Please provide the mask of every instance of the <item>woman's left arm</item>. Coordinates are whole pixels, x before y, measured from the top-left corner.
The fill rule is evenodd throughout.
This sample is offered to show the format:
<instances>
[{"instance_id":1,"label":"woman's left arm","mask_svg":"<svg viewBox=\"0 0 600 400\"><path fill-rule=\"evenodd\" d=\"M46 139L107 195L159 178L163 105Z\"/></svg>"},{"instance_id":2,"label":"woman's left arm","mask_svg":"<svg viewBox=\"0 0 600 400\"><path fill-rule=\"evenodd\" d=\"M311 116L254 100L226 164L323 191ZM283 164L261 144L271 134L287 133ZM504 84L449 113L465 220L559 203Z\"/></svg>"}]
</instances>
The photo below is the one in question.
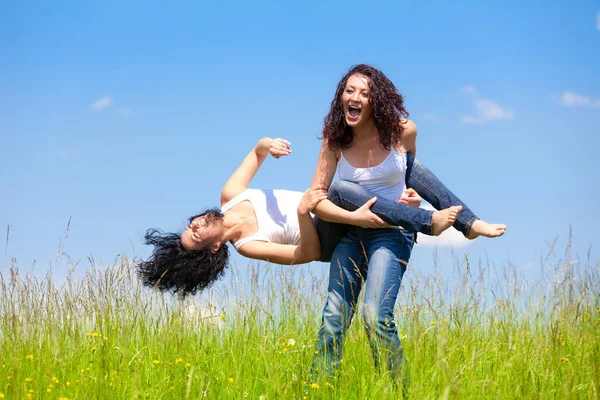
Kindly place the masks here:
<instances>
[{"instance_id":1,"label":"woman's left arm","mask_svg":"<svg viewBox=\"0 0 600 400\"><path fill-rule=\"evenodd\" d=\"M266 137L259 140L253 149L247 155L237 169L230 177L223 188L221 194L221 204L224 204L240 193L248 189L249 184L269 153L276 158L287 155L291 152L290 143L286 140L278 138L276 140Z\"/></svg>"}]
</instances>

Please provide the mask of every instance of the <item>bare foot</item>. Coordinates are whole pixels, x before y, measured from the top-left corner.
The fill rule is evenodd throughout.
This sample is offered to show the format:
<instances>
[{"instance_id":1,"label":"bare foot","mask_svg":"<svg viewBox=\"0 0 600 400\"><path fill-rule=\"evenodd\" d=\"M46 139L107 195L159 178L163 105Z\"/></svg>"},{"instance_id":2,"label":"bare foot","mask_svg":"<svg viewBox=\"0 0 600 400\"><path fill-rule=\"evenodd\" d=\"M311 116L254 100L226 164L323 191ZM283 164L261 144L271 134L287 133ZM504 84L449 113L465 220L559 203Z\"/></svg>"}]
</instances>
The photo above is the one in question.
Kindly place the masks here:
<instances>
[{"instance_id":1,"label":"bare foot","mask_svg":"<svg viewBox=\"0 0 600 400\"><path fill-rule=\"evenodd\" d=\"M446 209L439 211L434 211L432 218L432 236L438 236L444 231L450 227L455 222L458 215L462 210L462 206L453 206Z\"/></svg>"},{"instance_id":2,"label":"bare foot","mask_svg":"<svg viewBox=\"0 0 600 400\"><path fill-rule=\"evenodd\" d=\"M505 232L507 226L503 224L490 224L484 221L480 220L476 220L472 225L467 236L468 239L474 239L480 236L483 236L491 238L502 236Z\"/></svg>"}]
</instances>

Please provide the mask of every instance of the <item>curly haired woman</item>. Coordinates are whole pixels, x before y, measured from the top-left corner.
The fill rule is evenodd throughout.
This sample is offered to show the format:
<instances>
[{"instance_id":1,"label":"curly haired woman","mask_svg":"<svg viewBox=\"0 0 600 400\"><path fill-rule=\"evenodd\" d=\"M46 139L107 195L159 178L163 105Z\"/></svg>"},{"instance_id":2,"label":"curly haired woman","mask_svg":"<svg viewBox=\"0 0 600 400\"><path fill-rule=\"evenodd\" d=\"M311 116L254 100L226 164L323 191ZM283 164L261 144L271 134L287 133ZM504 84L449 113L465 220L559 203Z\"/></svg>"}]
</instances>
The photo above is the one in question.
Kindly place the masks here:
<instances>
[{"instance_id":1,"label":"curly haired woman","mask_svg":"<svg viewBox=\"0 0 600 400\"><path fill-rule=\"evenodd\" d=\"M335 204L328 200L321 201L313 212L322 220L344 224L353 206L360 205L360 197L378 195L376 204L383 200L392 202L402 196L408 186L439 210L446 209L455 227L471 240L479 236L496 237L505 233L505 225L487 223L477 218L469 208L455 196L428 170L414 158L416 151L416 126L408 118L403 98L394 85L381 71L368 65L361 64L352 67L339 83L329 112L324 120L323 141L312 185L329 188L337 168L340 181L333 186L344 185L345 199ZM352 319L361 289L365 287L363 313L366 330L373 352L376 367L384 365L396 376L400 377L403 354L394 319L394 307L402 278L409 260L415 238L414 230L378 229L362 229L380 227L376 220L361 227L348 227L331 258L328 293L322 316L322 324L318 335L312 373L334 374L342 355L343 339ZM436 228L432 222L433 214L413 213L410 220L415 224L432 230L416 229L424 233L436 234Z\"/></svg>"}]
</instances>

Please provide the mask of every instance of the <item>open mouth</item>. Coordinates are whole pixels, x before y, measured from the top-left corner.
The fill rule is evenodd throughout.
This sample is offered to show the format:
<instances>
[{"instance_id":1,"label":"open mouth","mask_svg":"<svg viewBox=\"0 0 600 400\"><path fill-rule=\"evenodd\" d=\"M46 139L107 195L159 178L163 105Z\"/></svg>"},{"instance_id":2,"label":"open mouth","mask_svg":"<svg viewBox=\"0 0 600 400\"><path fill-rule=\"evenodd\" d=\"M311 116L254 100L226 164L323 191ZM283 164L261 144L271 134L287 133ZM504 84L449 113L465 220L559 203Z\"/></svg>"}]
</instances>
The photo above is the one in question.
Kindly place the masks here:
<instances>
[{"instance_id":1,"label":"open mouth","mask_svg":"<svg viewBox=\"0 0 600 400\"><path fill-rule=\"evenodd\" d=\"M352 118L356 118L360 115L361 111L361 109L355 106L349 106L348 109L348 115Z\"/></svg>"}]
</instances>

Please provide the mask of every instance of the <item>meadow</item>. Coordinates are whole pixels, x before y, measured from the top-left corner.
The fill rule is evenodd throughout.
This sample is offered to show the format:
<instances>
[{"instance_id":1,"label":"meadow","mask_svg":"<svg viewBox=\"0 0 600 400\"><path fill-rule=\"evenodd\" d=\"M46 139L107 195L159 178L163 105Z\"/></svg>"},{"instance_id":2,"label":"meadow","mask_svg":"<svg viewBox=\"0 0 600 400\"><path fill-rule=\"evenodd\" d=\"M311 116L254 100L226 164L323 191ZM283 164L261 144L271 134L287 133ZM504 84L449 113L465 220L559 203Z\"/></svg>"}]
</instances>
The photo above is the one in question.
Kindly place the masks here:
<instances>
[{"instance_id":1,"label":"meadow","mask_svg":"<svg viewBox=\"0 0 600 400\"><path fill-rule=\"evenodd\" d=\"M24 273L15 262L0 273L0 399L200 399L472 399L596 399L600 397L600 263L589 260L574 260L568 248L562 256L539 257L539 278L532 283L521 279L514 265L498 267L485 261L471 262L466 256L456 257L451 265L438 266L443 273L423 277L409 268L397 305L396 321L404 347L410 384L403 388L384 371L375 371L371 351L358 313L347 336L340 372L333 381L317 380L307 382L325 293L325 282L311 274L311 266L285 267L252 262L232 269L229 284L192 298L183 299L144 288L139 284L132 261L124 257L105 267L92 266L76 279L73 269L65 278L55 279L51 270L43 278L30 271Z\"/></svg>"}]
</instances>

